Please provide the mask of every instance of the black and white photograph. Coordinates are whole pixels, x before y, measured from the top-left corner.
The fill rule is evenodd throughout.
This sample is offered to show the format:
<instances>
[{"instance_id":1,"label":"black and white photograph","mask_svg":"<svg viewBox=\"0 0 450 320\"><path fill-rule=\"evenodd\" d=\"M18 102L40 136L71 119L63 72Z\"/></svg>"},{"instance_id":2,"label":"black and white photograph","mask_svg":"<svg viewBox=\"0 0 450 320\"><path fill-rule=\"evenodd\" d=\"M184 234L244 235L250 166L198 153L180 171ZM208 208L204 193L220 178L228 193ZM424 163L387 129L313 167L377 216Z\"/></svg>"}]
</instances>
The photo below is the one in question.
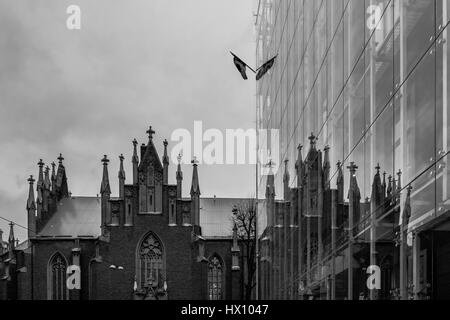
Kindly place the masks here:
<instances>
[{"instance_id":1,"label":"black and white photograph","mask_svg":"<svg viewBox=\"0 0 450 320\"><path fill-rule=\"evenodd\" d=\"M349 301L450 300L450 185L449 42L450 0L0 0L0 300L152 300L152 306L164 305L180 318L275 317L275 301L288 302L289 308L313 300ZM178 300L177 307L159 301Z\"/></svg>"}]
</instances>

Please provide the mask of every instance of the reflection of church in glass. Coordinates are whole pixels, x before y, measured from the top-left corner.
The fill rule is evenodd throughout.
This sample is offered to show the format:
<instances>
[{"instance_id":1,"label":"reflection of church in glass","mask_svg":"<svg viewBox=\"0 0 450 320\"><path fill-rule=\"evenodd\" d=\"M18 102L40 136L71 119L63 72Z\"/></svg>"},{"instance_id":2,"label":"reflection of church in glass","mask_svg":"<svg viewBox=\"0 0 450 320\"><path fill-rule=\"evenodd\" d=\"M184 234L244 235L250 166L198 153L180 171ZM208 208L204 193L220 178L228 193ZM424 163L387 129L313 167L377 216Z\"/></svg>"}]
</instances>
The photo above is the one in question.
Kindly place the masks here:
<instances>
[{"instance_id":1,"label":"reflection of church in glass","mask_svg":"<svg viewBox=\"0 0 450 320\"><path fill-rule=\"evenodd\" d=\"M150 127L148 144L141 145L139 157L137 141L133 140L132 173L132 184L125 184L124 157L120 155L119 184L119 197L111 197L107 155L103 159L103 176L99 195L95 197L74 197L69 193L63 156L58 157L59 165L52 164L52 170L40 160L36 198L34 191L34 178L29 179L29 197L27 203L29 240L19 245L14 237L14 228L11 224L9 241L0 241L0 299L46 299L55 300L78 299L145 299L149 300L184 299L242 299L244 261L241 257L237 232L233 232L232 209L239 199L201 198L197 164L194 160L190 198L182 198L182 186L183 176L180 157L176 175L176 185L168 184L169 162L167 151L168 142L164 141L164 157L160 160L153 142L153 131ZM80 266L81 290L67 290L67 269L73 265Z\"/></svg>"},{"instance_id":2,"label":"reflection of church in glass","mask_svg":"<svg viewBox=\"0 0 450 320\"><path fill-rule=\"evenodd\" d=\"M381 173L379 165L375 169L370 198L362 198L357 179L357 165L352 162L347 165L349 190L344 191L344 165L338 161L337 177L330 177L329 147L324 148L324 153L316 148L316 138L311 134L309 150L305 160L302 155L302 146L299 146L296 165L297 187L289 188L290 178L286 163L283 179L284 185L284 200L275 200L274 174L270 172L267 178L264 212L267 218L267 225L260 238L261 253L260 268L260 292L263 299L398 299L402 298L430 299L432 283L424 283L422 292L414 291L412 285L415 276L426 280L428 274L437 268L448 268L443 249L450 239L444 230L412 232L410 222L414 214L411 201L413 185L401 186L401 170L394 176ZM444 286L446 282L435 274L434 283L440 290L441 297L450 296L449 288ZM374 271L380 271L379 287L368 288L367 281ZM420 256L429 251L433 256L427 259ZM331 188L330 181L336 181L336 189ZM421 261L421 265L416 265L415 259ZM434 261L438 266L430 264ZM417 244L419 238L422 244Z\"/></svg>"}]
</instances>

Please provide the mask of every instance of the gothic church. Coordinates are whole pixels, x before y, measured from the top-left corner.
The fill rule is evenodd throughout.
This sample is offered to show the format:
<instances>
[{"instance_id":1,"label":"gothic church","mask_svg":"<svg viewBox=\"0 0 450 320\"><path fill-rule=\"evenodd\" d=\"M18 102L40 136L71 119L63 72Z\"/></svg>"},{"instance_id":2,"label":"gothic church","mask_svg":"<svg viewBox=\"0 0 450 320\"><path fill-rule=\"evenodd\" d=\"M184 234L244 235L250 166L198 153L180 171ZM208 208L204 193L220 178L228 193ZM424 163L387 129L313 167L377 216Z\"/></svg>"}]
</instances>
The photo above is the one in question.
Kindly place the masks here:
<instances>
[{"instance_id":1,"label":"gothic church","mask_svg":"<svg viewBox=\"0 0 450 320\"><path fill-rule=\"evenodd\" d=\"M176 186L168 183L169 159L167 152L168 142L164 141L164 154L161 162L153 141L154 132L150 126L148 143L141 146L138 154L138 142L133 140L132 173L132 183L127 184L123 166L124 156L120 156L118 197L113 197L109 181L108 156L102 158L103 174L99 195L92 197L75 197L70 194L62 155L58 157L59 164L52 163L52 170L40 160L35 198L33 175L29 179L29 194L26 206L28 217L28 240L19 244L14 237L14 224L10 225L8 241L3 241L0 234L0 300L86 300L105 299L138 300L197 299L201 300L242 299L245 268L236 227L232 222L232 207L241 199L201 198L197 163L193 162L193 171L190 198L182 198L183 175L179 158L176 176ZM79 271L79 278L74 277L74 287L68 279L75 268Z\"/></svg>"}]
</instances>

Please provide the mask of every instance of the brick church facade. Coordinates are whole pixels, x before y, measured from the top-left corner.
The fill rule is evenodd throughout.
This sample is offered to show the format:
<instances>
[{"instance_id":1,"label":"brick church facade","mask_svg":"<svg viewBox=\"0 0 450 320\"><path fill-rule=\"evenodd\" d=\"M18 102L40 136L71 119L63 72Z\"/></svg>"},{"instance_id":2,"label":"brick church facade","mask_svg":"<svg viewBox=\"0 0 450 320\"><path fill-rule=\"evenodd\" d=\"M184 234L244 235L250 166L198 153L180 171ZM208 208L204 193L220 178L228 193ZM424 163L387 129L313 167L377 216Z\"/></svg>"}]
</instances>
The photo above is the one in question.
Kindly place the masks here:
<instances>
[{"instance_id":1,"label":"brick church facade","mask_svg":"<svg viewBox=\"0 0 450 320\"><path fill-rule=\"evenodd\" d=\"M167 152L168 142L164 141L164 154L161 162L153 141L154 132L150 126L148 143L141 146L139 156L137 142L133 140L132 173L132 184L125 184L126 177L123 165L124 157L120 155L119 182L119 197L111 197L107 155L102 159L103 171L100 194L94 197L74 197L69 192L66 173L61 154L58 167L52 162L52 171L40 161L35 197L33 176L29 178L29 194L26 207L28 218L28 240L20 244L15 240L13 223L10 227L8 242L0 239L0 300L45 300L84 300L107 299L138 300L197 299L201 300L232 299L243 299L244 268L242 245L232 221L232 208L240 199L201 198L197 164L193 161L193 171L190 198L182 198L183 175L179 159L175 186L168 183L169 159ZM80 287L67 288L67 277L71 277L73 268L79 270ZM78 282L74 276L73 285Z\"/></svg>"}]
</instances>

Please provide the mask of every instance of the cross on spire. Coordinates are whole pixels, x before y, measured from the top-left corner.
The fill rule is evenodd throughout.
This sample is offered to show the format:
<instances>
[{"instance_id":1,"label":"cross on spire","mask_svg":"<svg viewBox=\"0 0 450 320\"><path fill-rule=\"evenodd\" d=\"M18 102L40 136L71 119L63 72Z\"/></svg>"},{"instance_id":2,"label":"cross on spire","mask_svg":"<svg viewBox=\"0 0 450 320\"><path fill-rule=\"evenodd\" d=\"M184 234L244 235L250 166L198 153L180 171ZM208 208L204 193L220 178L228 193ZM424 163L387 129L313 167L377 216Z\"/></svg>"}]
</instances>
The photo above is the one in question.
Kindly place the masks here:
<instances>
[{"instance_id":1,"label":"cross on spire","mask_svg":"<svg viewBox=\"0 0 450 320\"><path fill-rule=\"evenodd\" d=\"M265 166L271 169L275 166L275 161L274 163L272 159L269 160L269 161Z\"/></svg>"},{"instance_id":2,"label":"cross on spire","mask_svg":"<svg viewBox=\"0 0 450 320\"><path fill-rule=\"evenodd\" d=\"M168 142L166 138L163 143L166 148L168 146Z\"/></svg>"},{"instance_id":3,"label":"cross on spire","mask_svg":"<svg viewBox=\"0 0 450 320\"><path fill-rule=\"evenodd\" d=\"M135 147L136 147L138 143L136 139L135 138L132 142L134 146Z\"/></svg>"},{"instance_id":4,"label":"cross on spire","mask_svg":"<svg viewBox=\"0 0 450 320\"><path fill-rule=\"evenodd\" d=\"M350 164L347 168L349 169L351 173L355 173L358 168L354 162L350 162Z\"/></svg>"},{"instance_id":5,"label":"cross on spire","mask_svg":"<svg viewBox=\"0 0 450 320\"><path fill-rule=\"evenodd\" d=\"M38 166L41 167L43 167L45 164L41 158L39 162L38 161Z\"/></svg>"},{"instance_id":6,"label":"cross on spire","mask_svg":"<svg viewBox=\"0 0 450 320\"><path fill-rule=\"evenodd\" d=\"M374 168L377 170L377 174L381 173L380 172L380 170L381 168L379 163L376 164L378 165Z\"/></svg>"},{"instance_id":7,"label":"cross on spire","mask_svg":"<svg viewBox=\"0 0 450 320\"><path fill-rule=\"evenodd\" d=\"M190 162L194 165L198 165L199 161L198 161L196 156L194 156L192 161Z\"/></svg>"},{"instance_id":8,"label":"cross on spire","mask_svg":"<svg viewBox=\"0 0 450 320\"><path fill-rule=\"evenodd\" d=\"M120 162L123 162L124 158L123 154L122 153L119 157Z\"/></svg>"},{"instance_id":9,"label":"cross on spire","mask_svg":"<svg viewBox=\"0 0 450 320\"><path fill-rule=\"evenodd\" d=\"M149 135L149 139L152 140L153 136L154 133L155 135L155 131L151 128L153 127L151 126L148 128L150 129L145 132Z\"/></svg>"},{"instance_id":10,"label":"cross on spire","mask_svg":"<svg viewBox=\"0 0 450 320\"><path fill-rule=\"evenodd\" d=\"M311 133L311 135L308 139L310 140L311 145L315 145L316 140L317 140L315 135L313 134L315 133Z\"/></svg>"},{"instance_id":11,"label":"cross on spire","mask_svg":"<svg viewBox=\"0 0 450 320\"><path fill-rule=\"evenodd\" d=\"M30 175L29 179L28 180L29 183L32 184L35 182L34 177L33 179L33 175Z\"/></svg>"},{"instance_id":12,"label":"cross on spire","mask_svg":"<svg viewBox=\"0 0 450 320\"><path fill-rule=\"evenodd\" d=\"M62 164L62 162L64 159L64 158L60 152L60 154L58 158L57 158L59 162L59 164Z\"/></svg>"},{"instance_id":13,"label":"cross on spire","mask_svg":"<svg viewBox=\"0 0 450 320\"><path fill-rule=\"evenodd\" d=\"M177 157L178 164L181 164L182 157L183 157L181 152L180 152Z\"/></svg>"},{"instance_id":14,"label":"cross on spire","mask_svg":"<svg viewBox=\"0 0 450 320\"><path fill-rule=\"evenodd\" d=\"M410 185L407 187L407 191L408 195L410 195L413 188L412 185Z\"/></svg>"},{"instance_id":15,"label":"cross on spire","mask_svg":"<svg viewBox=\"0 0 450 320\"><path fill-rule=\"evenodd\" d=\"M107 165L110 161L107 157L107 155L104 155L104 158L100 161L104 164L102 165Z\"/></svg>"}]
</instances>

